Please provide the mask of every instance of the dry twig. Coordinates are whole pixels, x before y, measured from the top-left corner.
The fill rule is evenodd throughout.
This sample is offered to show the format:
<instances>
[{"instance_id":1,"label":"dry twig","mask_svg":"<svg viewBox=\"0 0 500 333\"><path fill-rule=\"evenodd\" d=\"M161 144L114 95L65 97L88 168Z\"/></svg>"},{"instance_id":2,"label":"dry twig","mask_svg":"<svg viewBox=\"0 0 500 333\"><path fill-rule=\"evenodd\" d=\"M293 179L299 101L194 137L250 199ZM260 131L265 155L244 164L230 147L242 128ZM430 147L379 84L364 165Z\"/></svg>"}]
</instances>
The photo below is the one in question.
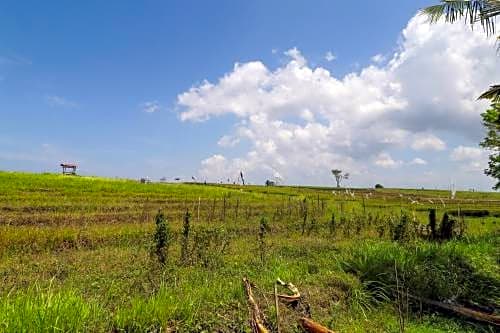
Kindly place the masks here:
<instances>
[{"instance_id":1,"label":"dry twig","mask_svg":"<svg viewBox=\"0 0 500 333\"><path fill-rule=\"evenodd\" d=\"M260 310L254 298L251 285L247 278L243 278L243 282L247 296L249 304L251 308L251 318L252 316L251 322L252 332L257 333L269 333L269 330L265 327Z\"/></svg>"},{"instance_id":2,"label":"dry twig","mask_svg":"<svg viewBox=\"0 0 500 333\"><path fill-rule=\"evenodd\" d=\"M295 286L291 283L286 283L282 281L282 280L278 278L277 281L278 284L285 287L291 291L293 295L280 294L278 295L279 299L288 303L299 301L301 297L301 295L297 287Z\"/></svg>"},{"instance_id":3,"label":"dry twig","mask_svg":"<svg viewBox=\"0 0 500 333\"><path fill-rule=\"evenodd\" d=\"M304 317L299 320L299 321L302 327L306 332L311 333L335 333L335 332L305 317Z\"/></svg>"}]
</instances>

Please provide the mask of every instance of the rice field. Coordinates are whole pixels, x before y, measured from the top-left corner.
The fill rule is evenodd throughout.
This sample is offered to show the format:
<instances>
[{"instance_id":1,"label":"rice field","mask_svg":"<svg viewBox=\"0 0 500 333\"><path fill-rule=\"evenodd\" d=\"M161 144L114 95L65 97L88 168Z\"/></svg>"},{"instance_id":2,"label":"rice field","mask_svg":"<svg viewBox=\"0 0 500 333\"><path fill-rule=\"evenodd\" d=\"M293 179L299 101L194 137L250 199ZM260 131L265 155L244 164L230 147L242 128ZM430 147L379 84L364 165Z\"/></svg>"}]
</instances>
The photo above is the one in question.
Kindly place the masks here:
<instances>
[{"instance_id":1,"label":"rice field","mask_svg":"<svg viewBox=\"0 0 500 333\"><path fill-rule=\"evenodd\" d=\"M449 191L397 189L349 189L279 186L272 187L211 184L142 184L137 181L89 177L0 172L0 331L5 332L251 332L249 309L241 278L246 277L254 284L254 292L267 327L274 332L301 332L297 319L306 316L337 332L492 332L499 328L400 299L400 291L442 302L488 307L494 315L498 312L500 290L499 249L500 193L458 192L452 200ZM278 324L273 292L277 278L294 284L301 293L300 307L280 304ZM165 263L160 263L155 249L156 219L159 210L164 214L169 235ZM451 240L434 239L428 226L430 209L435 210L438 226L446 212L453 222Z\"/></svg>"}]
</instances>

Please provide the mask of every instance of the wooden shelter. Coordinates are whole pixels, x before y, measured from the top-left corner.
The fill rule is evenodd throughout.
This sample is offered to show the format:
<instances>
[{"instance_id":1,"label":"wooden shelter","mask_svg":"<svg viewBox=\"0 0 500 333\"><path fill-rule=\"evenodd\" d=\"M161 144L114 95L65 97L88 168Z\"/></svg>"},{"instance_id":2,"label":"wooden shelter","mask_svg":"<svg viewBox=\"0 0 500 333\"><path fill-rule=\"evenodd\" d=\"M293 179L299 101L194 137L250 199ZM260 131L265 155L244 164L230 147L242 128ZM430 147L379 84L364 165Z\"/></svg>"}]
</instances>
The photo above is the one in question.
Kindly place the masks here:
<instances>
[{"instance_id":1,"label":"wooden shelter","mask_svg":"<svg viewBox=\"0 0 500 333\"><path fill-rule=\"evenodd\" d=\"M76 175L77 164L73 164L61 163L60 165L62 168L62 174L65 175Z\"/></svg>"}]
</instances>

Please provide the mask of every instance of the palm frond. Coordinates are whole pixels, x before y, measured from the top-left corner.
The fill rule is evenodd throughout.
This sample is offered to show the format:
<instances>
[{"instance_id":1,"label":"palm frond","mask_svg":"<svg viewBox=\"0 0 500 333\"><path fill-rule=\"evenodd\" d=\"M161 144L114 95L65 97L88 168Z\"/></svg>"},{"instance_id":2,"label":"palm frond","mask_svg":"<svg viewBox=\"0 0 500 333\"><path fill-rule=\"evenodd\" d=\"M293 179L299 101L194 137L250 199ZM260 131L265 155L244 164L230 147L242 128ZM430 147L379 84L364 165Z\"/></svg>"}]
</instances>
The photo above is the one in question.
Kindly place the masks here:
<instances>
[{"instance_id":1,"label":"palm frond","mask_svg":"<svg viewBox=\"0 0 500 333\"><path fill-rule=\"evenodd\" d=\"M461 19L465 19L465 22L473 26L479 22L487 34L488 35L492 35L495 31L495 17L500 15L500 0L441 0L440 4L428 7L421 10L421 14L427 16L431 23L435 23L444 17L447 22L453 23Z\"/></svg>"},{"instance_id":2,"label":"palm frond","mask_svg":"<svg viewBox=\"0 0 500 333\"><path fill-rule=\"evenodd\" d=\"M489 90L483 93L478 99L487 99L493 102L494 103L500 103L500 85L492 85Z\"/></svg>"}]
</instances>

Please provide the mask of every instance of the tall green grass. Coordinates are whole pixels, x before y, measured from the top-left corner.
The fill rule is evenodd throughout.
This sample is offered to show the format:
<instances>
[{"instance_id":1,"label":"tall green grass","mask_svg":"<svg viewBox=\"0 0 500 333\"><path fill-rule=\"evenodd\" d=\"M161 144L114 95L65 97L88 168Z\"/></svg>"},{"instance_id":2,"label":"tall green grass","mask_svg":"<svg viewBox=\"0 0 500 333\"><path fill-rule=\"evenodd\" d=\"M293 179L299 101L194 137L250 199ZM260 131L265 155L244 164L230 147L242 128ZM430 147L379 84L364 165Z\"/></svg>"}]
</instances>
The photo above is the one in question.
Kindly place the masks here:
<instances>
[{"instance_id":1,"label":"tall green grass","mask_svg":"<svg viewBox=\"0 0 500 333\"><path fill-rule=\"evenodd\" d=\"M368 289L382 293L388 297L395 297L397 283L406 291L413 295L441 301L476 302L480 304L496 306L500 303L500 284L497 259L498 259L497 242L493 237L488 237L489 241L466 242L462 241L453 241L442 244L437 243L419 242L412 244L398 244L390 242L380 242L366 241L351 248L346 254L342 265L345 271L353 273L363 281Z\"/></svg>"},{"instance_id":2,"label":"tall green grass","mask_svg":"<svg viewBox=\"0 0 500 333\"><path fill-rule=\"evenodd\" d=\"M5 332L75 332L92 331L96 329L102 314L102 310L96 303L88 302L74 291L65 291L53 292L49 290L43 290L33 287L26 291L22 292L18 292L5 296L0 299L0 331Z\"/></svg>"}]
</instances>

